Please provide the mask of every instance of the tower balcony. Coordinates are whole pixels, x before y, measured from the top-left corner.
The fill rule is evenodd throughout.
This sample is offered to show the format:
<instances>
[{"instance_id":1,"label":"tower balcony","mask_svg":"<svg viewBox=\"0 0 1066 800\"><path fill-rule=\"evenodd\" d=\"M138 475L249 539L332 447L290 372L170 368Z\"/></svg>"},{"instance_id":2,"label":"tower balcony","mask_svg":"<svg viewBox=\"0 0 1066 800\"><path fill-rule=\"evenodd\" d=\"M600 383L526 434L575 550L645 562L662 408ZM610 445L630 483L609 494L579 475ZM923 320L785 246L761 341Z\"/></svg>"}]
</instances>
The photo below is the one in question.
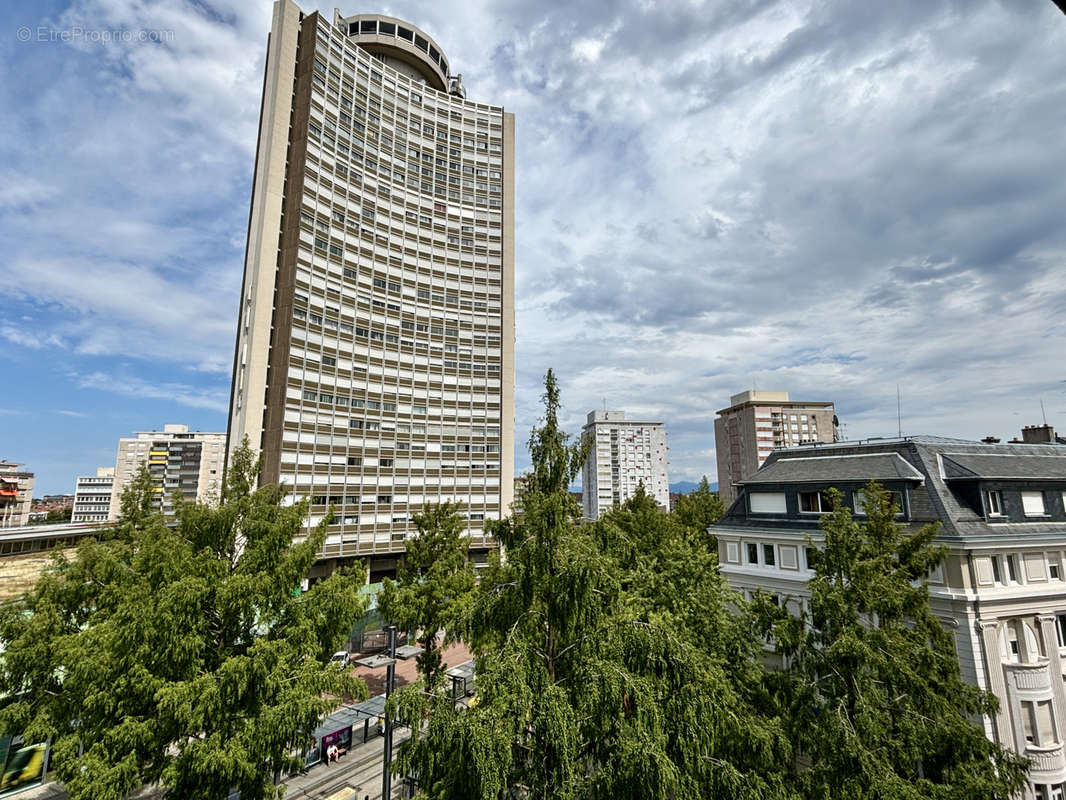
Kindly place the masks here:
<instances>
[{"instance_id":1,"label":"tower balcony","mask_svg":"<svg viewBox=\"0 0 1066 800\"><path fill-rule=\"evenodd\" d=\"M1048 746L1038 746L1030 744L1025 749L1024 755L1032 761L1029 776L1030 781L1037 783L1046 783L1050 784L1061 782L1066 776L1066 756L1064 750L1063 743L1059 742Z\"/></svg>"}]
</instances>

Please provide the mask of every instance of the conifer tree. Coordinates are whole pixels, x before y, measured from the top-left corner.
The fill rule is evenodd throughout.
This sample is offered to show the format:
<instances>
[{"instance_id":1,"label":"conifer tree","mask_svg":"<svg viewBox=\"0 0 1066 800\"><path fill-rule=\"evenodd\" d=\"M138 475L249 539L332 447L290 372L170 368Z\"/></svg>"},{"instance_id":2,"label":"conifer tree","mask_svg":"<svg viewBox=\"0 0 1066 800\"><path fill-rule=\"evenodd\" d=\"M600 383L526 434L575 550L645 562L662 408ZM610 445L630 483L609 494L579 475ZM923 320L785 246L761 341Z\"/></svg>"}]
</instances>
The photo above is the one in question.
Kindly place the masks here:
<instances>
[{"instance_id":1,"label":"conifer tree","mask_svg":"<svg viewBox=\"0 0 1066 800\"><path fill-rule=\"evenodd\" d=\"M712 545L716 546L715 539L709 532L710 526L719 521L724 514L726 510L718 493L711 491L707 477L704 475L695 490L680 497L675 512L678 519L685 525L700 531L708 537Z\"/></svg>"},{"instance_id":2,"label":"conifer tree","mask_svg":"<svg viewBox=\"0 0 1066 800\"><path fill-rule=\"evenodd\" d=\"M359 592L364 577L359 570L339 572L301 594L298 589L325 537L325 522L298 541L308 504L282 505L283 489L273 485L254 488L259 467L246 441L235 453L217 508L179 501L172 521L153 511L150 481L143 472L131 484L122 499L123 518L116 529L82 541L69 561L60 557L24 602L0 609L0 640L5 648L0 683L15 698L0 710L0 731L23 732L30 741L53 741L53 765L72 800L120 800L143 785L159 782L175 796L192 800L222 800L233 787L247 800L271 796L274 772L300 764L291 751L302 749L321 716L337 703L330 695L366 696L366 685L327 662L336 645L365 608Z\"/></svg>"},{"instance_id":3,"label":"conifer tree","mask_svg":"<svg viewBox=\"0 0 1066 800\"><path fill-rule=\"evenodd\" d=\"M425 650L416 660L426 686L435 686L440 676L442 660L440 646L447 646L461 637L475 586L474 568L468 557L469 551L468 539L464 535L465 523L454 504L426 506L424 512L413 517L418 533L406 541L406 554L399 567L397 583L386 579L377 600L378 608L384 618L409 631L422 630L418 640ZM444 633L442 642L439 633L442 629Z\"/></svg>"},{"instance_id":4,"label":"conifer tree","mask_svg":"<svg viewBox=\"0 0 1066 800\"><path fill-rule=\"evenodd\" d=\"M1009 800L1025 785L1026 761L987 739L978 721L998 708L995 696L963 682L952 635L930 608L926 579L928 572L944 559L945 549L935 545L936 523L910 533L894 520L899 509L875 482L865 488L865 522L855 520L835 489L830 491L832 512L823 517L824 549L812 551L810 615L800 620L779 616L774 634L791 667L783 675L792 739L805 757L795 775L796 787L810 800L851 800L855 798L935 798L939 800Z\"/></svg>"},{"instance_id":5,"label":"conifer tree","mask_svg":"<svg viewBox=\"0 0 1066 800\"><path fill-rule=\"evenodd\" d=\"M677 618L665 610L653 615L627 587L642 581L623 560L644 557L605 546L589 527L573 523L578 508L566 489L584 460L584 444L571 444L558 425L559 391L551 370L545 380L545 415L528 442L533 464L520 514L494 527L507 559L496 558L482 578L471 618L476 651L478 703L468 710L458 710L449 697L401 691L394 706L413 727L397 761L398 772L416 774L424 798L603 798L782 798L780 765L788 749L778 729L763 727L733 694L720 659L702 652ZM428 727L418 729L428 713Z\"/></svg>"}]
</instances>

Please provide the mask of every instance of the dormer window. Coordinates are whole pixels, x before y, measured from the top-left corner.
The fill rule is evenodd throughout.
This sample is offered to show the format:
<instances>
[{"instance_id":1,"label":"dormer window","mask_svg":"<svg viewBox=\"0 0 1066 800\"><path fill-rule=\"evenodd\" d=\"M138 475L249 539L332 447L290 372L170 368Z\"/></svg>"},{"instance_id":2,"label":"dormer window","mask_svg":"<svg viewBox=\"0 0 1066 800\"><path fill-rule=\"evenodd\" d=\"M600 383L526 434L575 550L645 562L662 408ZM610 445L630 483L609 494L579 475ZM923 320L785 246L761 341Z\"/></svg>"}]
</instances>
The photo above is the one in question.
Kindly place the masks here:
<instances>
[{"instance_id":1,"label":"dormer window","mask_svg":"<svg viewBox=\"0 0 1066 800\"><path fill-rule=\"evenodd\" d=\"M990 517L1003 515L1003 510L1002 493L998 490L985 490L984 495L986 514Z\"/></svg>"},{"instance_id":2,"label":"dormer window","mask_svg":"<svg viewBox=\"0 0 1066 800\"><path fill-rule=\"evenodd\" d=\"M802 513L826 513L832 510L827 493L822 491L799 492L799 508Z\"/></svg>"},{"instance_id":3,"label":"dormer window","mask_svg":"<svg viewBox=\"0 0 1066 800\"><path fill-rule=\"evenodd\" d=\"M887 491L885 499L886 503L895 507L897 517L902 516L904 507L903 500L903 493L896 491ZM854 494L854 511L856 515L865 516L866 514L865 506L866 502L866 494L862 491L856 491Z\"/></svg>"},{"instance_id":4,"label":"dormer window","mask_svg":"<svg viewBox=\"0 0 1066 800\"><path fill-rule=\"evenodd\" d=\"M1043 492L1037 491L1023 491L1021 494L1023 512L1027 517L1034 516L1046 516Z\"/></svg>"}]
</instances>

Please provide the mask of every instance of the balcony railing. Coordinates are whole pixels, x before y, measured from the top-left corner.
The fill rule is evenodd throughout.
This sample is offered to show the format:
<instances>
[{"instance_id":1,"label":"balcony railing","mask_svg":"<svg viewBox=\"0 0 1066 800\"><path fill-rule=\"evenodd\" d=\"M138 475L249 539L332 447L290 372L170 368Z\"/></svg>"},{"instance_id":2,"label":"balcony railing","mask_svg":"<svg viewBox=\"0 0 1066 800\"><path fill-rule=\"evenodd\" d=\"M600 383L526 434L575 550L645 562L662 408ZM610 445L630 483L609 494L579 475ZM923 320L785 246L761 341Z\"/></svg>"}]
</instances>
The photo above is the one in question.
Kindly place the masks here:
<instances>
[{"instance_id":1,"label":"balcony railing","mask_svg":"<svg viewBox=\"0 0 1066 800\"><path fill-rule=\"evenodd\" d=\"M1027 745L1024 755L1033 761L1030 775L1033 779L1035 773L1060 773L1066 769L1066 759L1062 742L1046 746Z\"/></svg>"}]
</instances>

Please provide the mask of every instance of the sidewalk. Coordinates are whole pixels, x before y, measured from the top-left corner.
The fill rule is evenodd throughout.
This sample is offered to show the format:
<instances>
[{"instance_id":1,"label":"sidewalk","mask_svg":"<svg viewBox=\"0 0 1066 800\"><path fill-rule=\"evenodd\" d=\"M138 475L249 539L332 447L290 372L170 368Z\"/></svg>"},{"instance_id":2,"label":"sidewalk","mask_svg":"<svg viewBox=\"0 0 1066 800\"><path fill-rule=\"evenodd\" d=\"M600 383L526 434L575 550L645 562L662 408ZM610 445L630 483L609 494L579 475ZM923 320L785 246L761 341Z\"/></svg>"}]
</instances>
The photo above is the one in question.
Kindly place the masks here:
<instances>
[{"instance_id":1,"label":"sidewalk","mask_svg":"<svg viewBox=\"0 0 1066 800\"><path fill-rule=\"evenodd\" d=\"M370 668L356 665L353 669L353 674L363 679L367 684L370 697L383 693L385 688L386 668ZM453 667L471 660L473 656L466 644L460 642L452 645L442 651L442 659L444 668ZM414 682L417 678L417 666L414 658L403 660L397 660L395 667L395 688L400 688ZM352 654L357 659L362 654Z\"/></svg>"},{"instance_id":2,"label":"sidewalk","mask_svg":"<svg viewBox=\"0 0 1066 800\"><path fill-rule=\"evenodd\" d=\"M339 761L329 765L319 763L297 774L290 776L283 781L286 800L297 798L318 797L317 790L331 783L345 783L360 790L360 800L367 794L372 798L381 798L381 769L384 752L383 737L375 735L365 743L356 744ZM403 729L394 731L393 752L394 759L399 745L408 738L408 733ZM393 778L394 795L399 788L400 780Z\"/></svg>"}]
</instances>

